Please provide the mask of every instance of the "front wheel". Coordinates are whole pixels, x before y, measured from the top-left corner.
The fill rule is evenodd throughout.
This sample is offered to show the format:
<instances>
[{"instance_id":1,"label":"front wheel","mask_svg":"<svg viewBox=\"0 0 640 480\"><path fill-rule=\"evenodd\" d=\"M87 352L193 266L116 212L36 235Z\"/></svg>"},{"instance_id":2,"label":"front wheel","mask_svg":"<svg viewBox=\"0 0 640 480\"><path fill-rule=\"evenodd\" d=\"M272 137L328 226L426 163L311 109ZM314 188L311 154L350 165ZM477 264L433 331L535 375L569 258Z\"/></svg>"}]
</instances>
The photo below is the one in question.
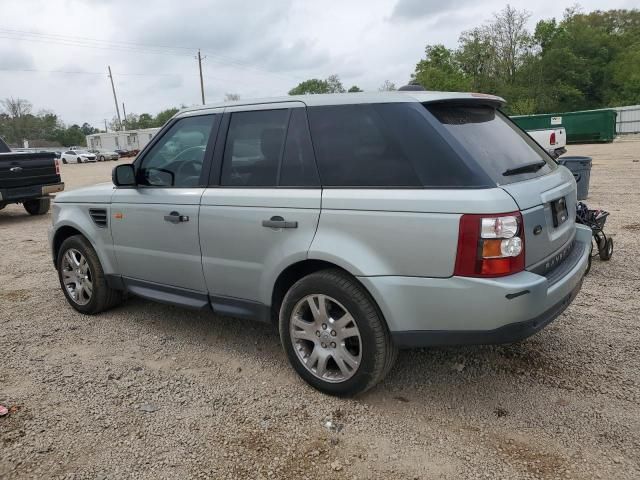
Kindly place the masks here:
<instances>
[{"instance_id":1,"label":"front wheel","mask_svg":"<svg viewBox=\"0 0 640 480\"><path fill-rule=\"evenodd\" d=\"M105 161L105 157L104 156L100 156L99 159L99 161L103 161L103 162Z\"/></svg>"},{"instance_id":2,"label":"front wheel","mask_svg":"<svg viewBox=\"0 0 640 480\"><path fill-rule=\"evenodd\" d=\"M109 287L96 252L86 238L80 235L76 235L66 239L62 244L58 253L56 264L61 287L68 302L74 309L85 314L97 314L118 304L122 298L122 293Z\"/></svg>"},{"instance_id":3,"label":"front wheel","mask_svg":"<svg viewBox=\"0 0 640 480\"><path fill-rule=\"evenodd\" d=\"M62 162L63 164L67 164L67 162L66 158L62 158Z\"/></svg>"},{"instance_id":4,"label":"front wheel","mask_svg":"<svg viewBox=\"0 0 640 480\"><path fill-rule=\"evenodd\" d=\"M305 381L315 388L325 393L340 396L352 396L366 391L382 380L393 364L397 351L383 318L372 298L357 280L341 270L330 269L310 274L293 285L284 298L279 314L279 327L282 344L292 366Z\"/></svg>"},{"instance_id":5,"label":"front wheel","mask_svg":"<svg viewBox=\"0 0 640 480\"><path fill-rule=\"evenodd\" d=\"M50 208L50 198L43 198L41 199L30 200L23 202L23 206L27 212L31 215L42 215L48 212Z\"/></svg>"}]
</instances>

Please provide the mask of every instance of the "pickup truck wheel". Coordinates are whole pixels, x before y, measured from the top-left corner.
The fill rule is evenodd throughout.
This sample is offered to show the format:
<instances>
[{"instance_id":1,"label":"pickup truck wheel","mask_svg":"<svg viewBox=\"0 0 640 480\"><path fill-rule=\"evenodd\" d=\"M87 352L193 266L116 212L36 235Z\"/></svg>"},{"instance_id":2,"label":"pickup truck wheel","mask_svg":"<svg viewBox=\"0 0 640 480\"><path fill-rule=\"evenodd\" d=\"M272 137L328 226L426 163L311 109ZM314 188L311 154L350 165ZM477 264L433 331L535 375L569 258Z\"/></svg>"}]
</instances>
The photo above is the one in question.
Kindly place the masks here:
<instances>
[{"instance_id":1,"label":"pickup truck wheel","mask_svg":"<svg viewBox=\"0 0 640 480\"><path fill-rule=\"evenodd\" d=\"M86 238L80 235L76 235L66 239L62 244L58 253L56 264L61 287L68 302L73 308L82 313L91 315L99 313L115 306L122 301L122 292L110 288L107 284L105 276L96 252Z\"/></svg>"},{"instance_id":2,"label":"pickup truck wheel","mask_svg":"<svg viewBox=\"0 0 640 480\"><path fill-rule=\"evenodd\" d=\"M315 388L325 393L338 396L352 396L366 391L381 381L393 364L397 351L382 316L370 295L353 277L337 269L317 272L304 277L292 286L284 298L279 315L279 330L284 349L292 366L305 381Z\"/></svg>"},{"instance_id":3,"label":"pickup truck wheel","mask_svg":"<svg viewBox=\"0 0 640 480\"><path fill-rule=\"evenodd\" d=\"M51 199L47 198L40 199L30 200L23 202L23 206L27 212L31 215L42 215L48 212L50 208L50 200Z\"/></svg>"}]
</instances>

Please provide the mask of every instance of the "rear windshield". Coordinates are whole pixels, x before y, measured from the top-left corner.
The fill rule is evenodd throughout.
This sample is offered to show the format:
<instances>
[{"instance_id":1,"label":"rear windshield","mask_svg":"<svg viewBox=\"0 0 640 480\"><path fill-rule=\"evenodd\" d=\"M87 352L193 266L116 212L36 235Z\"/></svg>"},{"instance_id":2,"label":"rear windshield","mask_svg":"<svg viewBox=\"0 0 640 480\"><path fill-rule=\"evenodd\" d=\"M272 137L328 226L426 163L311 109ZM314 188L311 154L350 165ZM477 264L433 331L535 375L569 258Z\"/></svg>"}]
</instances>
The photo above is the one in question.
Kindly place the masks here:
<instances>
[{"instance_id":1,"label":"rear windshield","mask_svg":"<svg viewBox=\"0 0 640 480\"><path fill-rule=\"evenodd\" d=\"M429 104L425 106L492 179L498 185L521 181L547 174L554 168L554 163L541 147L501 113L492 107L443 104ZM543 166L521 173L514 173L515 168L542 163Z\"/></svg>"}]
</instances>

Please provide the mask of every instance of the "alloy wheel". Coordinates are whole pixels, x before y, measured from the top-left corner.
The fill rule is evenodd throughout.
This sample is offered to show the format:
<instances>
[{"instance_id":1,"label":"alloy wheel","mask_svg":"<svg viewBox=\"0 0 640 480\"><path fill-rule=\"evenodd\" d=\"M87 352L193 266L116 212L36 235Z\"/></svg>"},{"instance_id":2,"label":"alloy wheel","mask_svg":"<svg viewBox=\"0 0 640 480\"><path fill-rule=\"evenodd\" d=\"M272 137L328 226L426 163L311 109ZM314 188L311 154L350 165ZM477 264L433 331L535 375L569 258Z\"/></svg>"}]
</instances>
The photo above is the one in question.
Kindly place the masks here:
<instances>
[{"instance_id":1,"label":"alloy wheel","mask_svg":"<svg viewBox=\"0 0 640 480\"><path fill-rule=\"evenodd\" d=\"M309 372L319 379L332 383L338 383L346 381L354 375L360 365L362 357L362 339L356 322L354 318L345 307L332 297L320 294L312 294L304 297L294 307L290 318L289 333L296 355Z\"/></svg>"},{"instance_id":2,"label":"alloy wheel","mask_svg":"<svg viewBox=\"0 0 640 480\"><path fill-rule=\"evenodd\" d=\"M92 273L86 258L77 249L70 249L65 252L62 260L61 271L62 281L69 296L77 305L86 305L91 299L93 292L93 282Z\"/></svg>"}]
</instances>

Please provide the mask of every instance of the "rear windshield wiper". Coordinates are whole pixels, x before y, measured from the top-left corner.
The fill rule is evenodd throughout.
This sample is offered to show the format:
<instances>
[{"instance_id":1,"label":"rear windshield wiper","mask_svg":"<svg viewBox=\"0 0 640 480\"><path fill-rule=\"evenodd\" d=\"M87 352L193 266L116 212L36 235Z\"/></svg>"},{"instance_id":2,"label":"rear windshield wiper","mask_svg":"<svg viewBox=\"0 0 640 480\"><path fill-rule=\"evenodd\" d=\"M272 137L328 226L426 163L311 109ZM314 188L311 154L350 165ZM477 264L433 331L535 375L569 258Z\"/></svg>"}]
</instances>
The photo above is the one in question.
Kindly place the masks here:
<instances>
[{"instance_id":1,"label":"rear windshield wiper","mask_svg":"<svg viewBox=\"0 0 640 480\"><path fill-rule=\"evenodd\" d=\"M531 172L535 172L548 164L544 161L533 163L523 165L518 167L512 168L506 170L501 174L504 176L516 175L518 174Z\"/></svg>"}]
</instances>

